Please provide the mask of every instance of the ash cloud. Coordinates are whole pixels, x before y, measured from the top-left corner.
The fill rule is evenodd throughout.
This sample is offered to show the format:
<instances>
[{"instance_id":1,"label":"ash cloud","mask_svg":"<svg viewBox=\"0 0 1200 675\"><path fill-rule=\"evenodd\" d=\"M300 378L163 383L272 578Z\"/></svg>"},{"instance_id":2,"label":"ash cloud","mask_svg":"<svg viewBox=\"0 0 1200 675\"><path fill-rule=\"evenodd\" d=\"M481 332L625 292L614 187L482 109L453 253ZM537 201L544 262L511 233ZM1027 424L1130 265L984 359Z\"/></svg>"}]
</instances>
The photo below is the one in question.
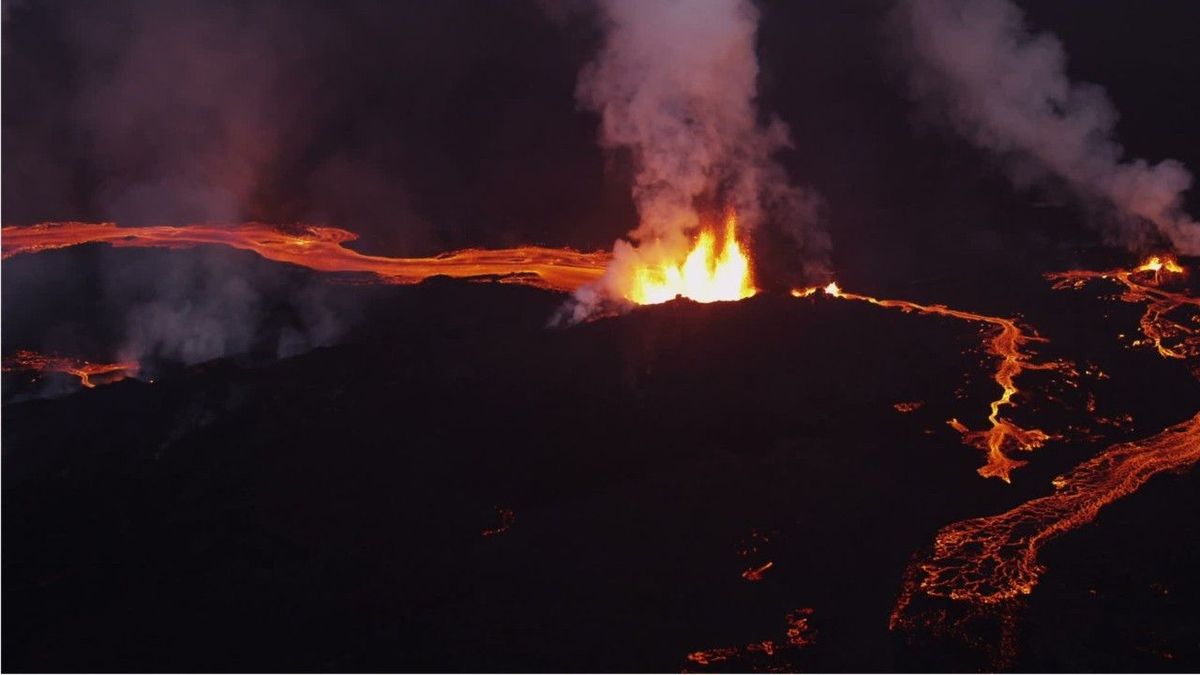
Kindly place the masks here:
<instances>
[{"instance_id":1,"label":"ash cloud","mask_svg":"<svg viewBox=\"0 0 1200 675\"><path fill-rule=\"evenodd\" d=\"M630 266L680 258L705 209L735 208L744 232L769 224L789 234L797 252L796 270L816 275L828 271L829 237L818 224L819 199L812 192L792 185L785 170L774 160L775 153L792 145L785 123L762 115L756 105L758 66L755 49L759 11L748 1L681 2L676 0L602 0L599 13L607 34L599 55L581 71L576 94L581 107L601 114L600 146L628 154L633 166L632 192L640 225L614 246L614 260L604 278L578 292L565 311L567 320L581 320L625 295Z\"/></svg>"},{"instance_id":2,"label":"ash cloud","mask_svg":"<svg viewBox=\"0 0 1200 675\"><path fill-rule=\"evenodd\" d=\"M1153 244L1153 239L1164 239L1182 254L1200 255L1200 225L1184 212L1184 195L1194 180L1183 164L1170 158L1155 163L1139 158L1127 158L1115 135L1117 112L1100 85L1070 81L1064 45L1052 34L1031 31L1021 10L1009 0L900 0L892 20L905 56L913 98L972 144L992 152L1004 160L1017 184L1052 181L1064 184L1097 216L1096 221L1120 244L1139 250Z\"/></svg>"}]
</instances>

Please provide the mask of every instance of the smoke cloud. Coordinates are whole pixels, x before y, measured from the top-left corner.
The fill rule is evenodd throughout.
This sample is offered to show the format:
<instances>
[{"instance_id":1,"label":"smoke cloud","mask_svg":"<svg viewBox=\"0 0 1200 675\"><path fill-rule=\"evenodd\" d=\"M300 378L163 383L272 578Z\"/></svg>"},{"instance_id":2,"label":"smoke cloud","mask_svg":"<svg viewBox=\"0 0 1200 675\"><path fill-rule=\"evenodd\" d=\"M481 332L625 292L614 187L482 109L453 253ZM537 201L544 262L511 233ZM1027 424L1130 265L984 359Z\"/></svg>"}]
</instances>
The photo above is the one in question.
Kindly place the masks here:
<instances>
[{"instance_id":1,"label":"smoke cloud","mask_svg":"<svg viewBox=\"0 0 1200 675\"><path fill-rule=\"evenodd\" d=\"M604 0L599 4L608 35L599 56L581 71L576 94L581 106L601 114L600 143L606 149L628 152L634 168L632 192L640 225L614 246L614 260L604 278L579 292L568 309L573 321L588 317L607 301L618 301L626 294L630 266L680 259L705 211L734 207L744 232L769 223L789 233L798 250L797 268L804 264L810 272L823 272L827 266L829 238L817 225L818 200L814 194L791 185L784 169L772 158L775 152L791 146L787 126L778 119L761 119L756 104L758 65L755 52L758 12L749 1L682 2L677 0Z\"/></svg>"},{"instance_id":2,"label":"smoke cloud","mask_svg":"<svg viewBox=\"0 0 1200 675\"><path fill-rule=\"evenodd\" d=\"M913 97L943 118L965 139L1004 158L1020 180L1028 181L1030 168L1063 181L1090 207L1099 207L1119 243L1136 248L1145 247L1157 232L1183 254L1200 255L1200 225L1183 211L1183 193L1192 185L1193 177L1181 163L1169 158L1153 164L1143 159L1125 159L1123 147L1115 139L1116 110L1099 85L1072 82L1067 75L1065 47L1053 34L1030 32L1021 10L1008 0L901 0L894 18L907 58Z\"/></svg>"},{"instance_id":3,"label":"smoke cloud","mask_svg":"<svg viewBox=\"0 0 1200 675\"><path fill-rule=\"evenodd\" d=\"M285 358L337 342L357 319L358 308L336 292L335 286L305 272L254 260L241 251L195 249L183 255L170 252L101 251L103 261L99 267L103 303L125 319L117 357L136 360L151 368L158 363L195 364L235 354Z\"/></svg>"}]
</instances>

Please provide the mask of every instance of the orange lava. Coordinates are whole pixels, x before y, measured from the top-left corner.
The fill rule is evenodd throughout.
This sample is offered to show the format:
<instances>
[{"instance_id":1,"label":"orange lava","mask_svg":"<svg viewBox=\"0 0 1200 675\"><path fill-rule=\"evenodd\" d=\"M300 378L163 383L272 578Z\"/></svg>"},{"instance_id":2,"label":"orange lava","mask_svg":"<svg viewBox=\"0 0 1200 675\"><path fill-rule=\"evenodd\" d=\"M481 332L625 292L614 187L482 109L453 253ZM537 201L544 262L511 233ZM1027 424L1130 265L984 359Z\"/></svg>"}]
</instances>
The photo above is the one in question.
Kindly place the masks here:
<instances>
[{"instance_id":1,"label":"orange lava","mask_svg":"<svg viewBox=\"0 0 1200 675\"><path fill-rule=\"evenodd\" d=\"M992 378L1002 389L1001 396L990 403L989 430L971 431L955 419L949 424L964 434L964 441L987 451L986 462L977 472L984 477L997 477L1009 483L1011 471L1025 464L1025 461L1013 459L1004 451L1010 447L1029 452L1041 446L1052 437L1038 429L1025 429L1001 416L1001 408L1013 405L1012 398L1019 390L1015 384L1015 378L1026 370L1060 370L1066 365L1060 362L1033 363L1022 349L1025 344L1033 341L1046 342L1045 338L1025 334L1014 320L951 309L941 305L924 305L902 300L880 299L844 291L834 282L822 288L795 289L791 292L794 297L810 297L819 290L828 297L868 302L878 306L987 324L999 330L987 341L986 352L1001 359Z\"/></svg>"},{"instance_id":2,"label":"orange lava","mask_svg":"<svg viewBox=\"0 0 1200 675\"><path fill-rule=\"evenodd\" d=\"M1200 461L1200 413L1145 440L1114 445L1054 480L1055 493L1029 501L1000 515L970 519L946 526L936 534L932 556L916 564L907 578L891 622L897 626L916 589L930 595L990 605L1030 593L1044 569L1036 560L1040 548L1051 538L1092 521L1104 506L1139 489L1150 478L1165 471L1181 471Z\"/></svg>"},{"instance_id":3,"label":"orange lava","mask_svg":"<svg viewBox=\"0 0 1200 675\"><path fill-rule=\"evenodd\" d=\"M912 401L908 402L899 402L894 404L893 407L897 412L904 413L911 413L923 407L924 403L923 401Z\"/></svg>"},{"instance_id":4,"label":"orange lava","mask_svg":"<svg viewBox=\"0 0 1200 675\"><path fill-rule=\"evenodd\" d=\"M740 649L734 647L728 648L719 648L708 650L702 650L690 653L686 656L688 660L701 665L709 665L713 663L724 661L738 654Z\"/></svg>"},{"instance_id":5,"label":"orange lava","mask_svg":"<svg viewBox=\"0 0 1200 675\"><path fill-rule=\"evenodd\" d=\"M1120 299L1125 302L1147 304L1140 322L1140 329L1145 339L1133 342L1133 346L1151 344L1164 358L1185 359L1200 357L1200 312L1192 315L1192 327L1167 317L1173 312L1186 306L1200 310L1200 298L1162 288L1162 284L1187 273L1173 258L1153 256L1136 268L1102 271L1074 270L1046 275L1055 289L1080 288L1091 281L1101 279L1115 282L1125 286Z\"/></svg>"},{"instance_id":6,"label":"orange lava","mask_svg":"<svg viewBox=\"0 0 1200 675\"><path fill-rule=\"evenodd\" d=\"M695 242L682 260L665 259L655 264L637 264L631 271L628 289L624 295L631 302L642 305L663 303L681 296L698 302L732 301L751 297L757 292L752 278L750 261L743 244L738 238L738 219L732 211L726 216L724 232L718 247L718 235L711 227L701 230Z\"/></svg>"},{"instance_id":7,"label":"orange lava","mask_svg":"<svg viewBox=\"0 0 1200 675\"><path fill-rule=\"evenodd\" d=\"M409 284L437 275L465 278L483 278L562 291L572 291L600 277L609 262L610 254L603 252L585 253L566 248L561 249L532 246L492 250L468 249L426 258L395 258L363 254L345 247L346 243L358 238L354 233L339 228L303 225L281 226L253 223L226 226L206 225L119 227L112 223L63 222L21 226L5 226L2 231L2 258L98 242L118 247L159 248L183 248L201 245L220 245L254 252L269 260L297 265L322 272L371 273L388 283Z\"/></svg>"},{"instance_id":8,"label":"orange lava","mask_svg":"<svg viewBox=\"0 0 1200 675\"><path fill-rule=\"evenodd\" d=\"M814 611L810 608L799 608L787 614L785 618L786 624L784 639L780 641L766 640L750 643L743 647L724 647L693 652L687 655L687 660L698 665L705 666L734 659L752 660L763 656L772 657L786 654L813 644L815 640L815 632L809 621ZM778 668L770 668L770 672L788 672L790 664L779 664ZM738 667L740 671L758 671L759 668Z\"/></svg>"},{"instance_id":9,"label":"orange lava","mask_svg":"<svg viewBox=\"0 0 1200 675\"><path fill-rule=\"evenodd\" d=\"M2 368L3 372L18 371L32 371L37 373L54 372L69 374L78 378L84 387L93 388L99 384L108 384L130 377L136 376L139 371L139 362L129 361L113 363L94 363L68 357L50 356L27 350L19 350L13 356L4 358Z\"/></svg>"},{"instance_id":10,"label":"orange lava","mask_svg":"<svg viewBox=\"0 0 1200 675\"><path fill-rule=\"evenodd\" d=\"M762 565L743 571L741 575L743 579L753 582L761 581L764 573L774 567L774 561L768 561Z\"/></svg>"}]
</instances>

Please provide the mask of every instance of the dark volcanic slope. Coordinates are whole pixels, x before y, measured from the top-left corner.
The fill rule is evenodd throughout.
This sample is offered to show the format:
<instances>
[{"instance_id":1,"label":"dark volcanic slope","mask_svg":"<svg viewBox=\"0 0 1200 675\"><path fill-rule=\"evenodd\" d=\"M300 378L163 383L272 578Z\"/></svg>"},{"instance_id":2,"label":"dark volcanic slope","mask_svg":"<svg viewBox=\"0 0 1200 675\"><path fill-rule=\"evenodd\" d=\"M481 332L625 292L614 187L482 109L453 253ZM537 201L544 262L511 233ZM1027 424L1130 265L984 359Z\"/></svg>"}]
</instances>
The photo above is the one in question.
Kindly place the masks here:
<instances>
[{"instance_id":1,"label":"dark volcanic slope","mask_svg":"<svg viewBox=\"0 0 1200 675\"><path fill-rule=\"evenodd\" d=\"M1045 353L1098 362L1113 379L1090 382L1103 412L1132 412L1135 424L1094 441L1052 442L1007 484L975 476L981 457L944 423L949 416L980 425L994 390L975 326L844 302L765 296L734 304L675 303L561 331L543 327L561 297L535 290L434 281L415 288L377 289L366 321L350 342L257 368L221 360L145 383L128 381L58 399L9 404L3 409L4 650L6 670L108 670L679 670L689 652L781 637L786 612L810 606L817 643L787 658L794 668L839 670L979 667L979 654L907 641L886 628L908 558L951 520L1000 511L1050 490L1049 479L1112 441L1148 435L1196 413L1200 387L1182 368L1147 352L1121 350L1113 337L1136 320L1136 309L1030 284L1038 309L1025 317L1054 340ZM1085 669L1197 667L1198 600L1197 472L1159 478L1045 550L1050 570L1022 613L1020 667ZM1084 420L1078 395L1063 391L1057 403L1038 395L1022 398L1017 416L1053 432ZM775 562L756 584L740 577L751 561L738 553L755 531L770 535L754 562ZM499 524L497 506L516 513L508 531L481 536ZM924 408L900 415L893 403L920 400ZM1046 375L1021 381L1057 392ZM1002 313L1012 307L965 307Z\"/></svg>"}]
</instances>

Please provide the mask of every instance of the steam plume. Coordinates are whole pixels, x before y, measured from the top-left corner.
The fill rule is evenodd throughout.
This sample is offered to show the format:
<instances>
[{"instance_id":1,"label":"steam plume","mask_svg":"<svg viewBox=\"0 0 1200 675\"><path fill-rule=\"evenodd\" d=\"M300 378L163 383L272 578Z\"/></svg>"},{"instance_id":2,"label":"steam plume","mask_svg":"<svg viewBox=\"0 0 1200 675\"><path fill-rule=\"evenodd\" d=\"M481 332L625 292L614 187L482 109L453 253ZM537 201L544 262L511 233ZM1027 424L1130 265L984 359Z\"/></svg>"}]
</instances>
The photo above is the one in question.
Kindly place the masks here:
<instances>
[{"instance_id":1,"label":"steam plume","mask_svg":"<svg viewBox=\"0 0 1200 675\"><path fill-rule=\"evenodd\" d=\"M641 224L614 247L614 259L607 275L595 285L580 290L571 309L575 320L587 317L603 301L623 298L630 265L664 259L678 260L690 244L688 234L700 224L700 207L735 208L742 228L751 229L768 221L789 233L809 267L824 268L829 245L827 235L815 227L817 201L813 195L790 185L784 169L772 158L775 152L790 145L787 127L776 118L761 124L755 102L758 64L754 53L758 11L746 0L687 2L667 0L602 0L600 11L607 23L607 40L599 56L582 71L576 93L581 106L602 114L600 144L607 149L628 149L634 165L633 195Z\"/></svg>"},{"instance_id":2,"label":"steam plume","mask_svg":"<svg viewBox=\"0 0 1200 675\"><path fill-rule=\"evenodd\" d=\"M1031 33L1019 8L1007 0L901 0L895 18L910 59L913 97L944 114L953 128L970 142L1019 163L1015 168L1027 168L1031 159L1037 168L1062 180L1085 201L1115 215L1116 235L1123 245L1143 245L1147 229L1155 230L1183 254L1200 255L1200 225L1183 212L1183 193L1192 185L1192 176L1180 162L1168 159L1152 164L1143 159L1126 160L1113 132L1118 115L1101 86L1071 82L1066 73L1066 54L1060 41L1050 33Z\"/></svg>"}]
</instances>

